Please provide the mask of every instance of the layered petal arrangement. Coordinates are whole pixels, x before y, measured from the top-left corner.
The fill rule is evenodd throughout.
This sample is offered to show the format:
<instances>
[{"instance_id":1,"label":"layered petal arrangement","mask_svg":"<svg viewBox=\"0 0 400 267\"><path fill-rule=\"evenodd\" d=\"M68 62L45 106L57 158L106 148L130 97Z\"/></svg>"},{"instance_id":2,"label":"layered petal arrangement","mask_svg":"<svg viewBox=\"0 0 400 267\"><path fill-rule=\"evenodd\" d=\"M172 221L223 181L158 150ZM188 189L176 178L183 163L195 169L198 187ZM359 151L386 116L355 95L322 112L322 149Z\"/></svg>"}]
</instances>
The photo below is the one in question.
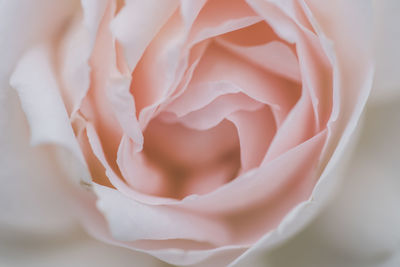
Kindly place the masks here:
<instances>
[{"instance_id":1,"label":"layered petal arrangement","mask_svg":"<svg viewBox=\"0 0 400 267\"><path fill-rule=\"evenodd\" d=\"M102 240L148 253L173 264L193 264L217 258L222 265L227 264L262 239L266 247L288 237L309 219L292 220L300 211L299 205L312 202L324 184L331 183L328 177L356 125L369 92L372 70L367 47L355 49L360 44L344 33L347 27L360 30L361 39L367 36L362 21L349 26L345 19L339 22L341 1L333 3L297 0L282 1L264 0L197 0L95 1L85 0L54 46L57 81L61 83L59 102L64 104L75 135L92 180L82 182L95 191L97 208L91 207L84 217L85 225L91 233ZM19 90L24 105L23 95L26 66L48 55L40 50L36 53L26 55L13 74L12 83ZM298 225L283 234L276 230L291 224ZM349 14L358 13L349 7ZM342 45L354 47L348 51ZM331 12L322 19L323 12ZM338 20L333 27L331 20Z\"/></svg>"}]
</instances>

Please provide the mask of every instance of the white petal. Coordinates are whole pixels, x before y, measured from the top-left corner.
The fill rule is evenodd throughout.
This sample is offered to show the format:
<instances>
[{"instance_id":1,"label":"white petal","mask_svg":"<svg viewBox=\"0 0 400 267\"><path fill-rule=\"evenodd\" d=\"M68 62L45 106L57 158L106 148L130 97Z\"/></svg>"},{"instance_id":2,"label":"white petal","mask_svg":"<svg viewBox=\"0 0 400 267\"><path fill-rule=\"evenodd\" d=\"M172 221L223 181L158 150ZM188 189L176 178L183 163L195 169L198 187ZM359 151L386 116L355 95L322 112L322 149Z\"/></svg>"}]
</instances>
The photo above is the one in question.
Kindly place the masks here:
<instances>
[{"instance_id":1,"label":"white petal","mask_svg":"<svg viewBox=\"0 0 400 267\"><path fill-rule=\"evenodd\" d=\"M111 23L112 32L124 48L124 53L130 70L133 70L148 45L167 20L178 7L178 0L166 0L162 1L154 0L138 1L126 0L126 4Z\"/></svg>"},{"instance_id":2,"label":"white petal","mask_svg":"<svg viewBox=\"0 0 400 267\"><path fill-rule=\"evenodd\" d=\"M58 58L60 66L60 80L62 83L62 95L69 115L73 117L75 112L79 109L82 100L85 96L89 88L90 80L90 68L88 63L97 36L98 28L105 11L107 4L107 0L81 0L82 12L76 12L74 19L70 23L67 30L60 41L60 45L58 51Z\"/></svg>"},{"instance_id":3,"label":"white petal","mask_svg":"<svg viewBox=\"0 0 400 267\"><path fill-rule=\"evenodd\" d=\"M97 35L97 31L102 18L106 9L108 1L106 0L81 0L81 5L83 10L84 24L85 26L88 30L90 38L90 46L93 46Z\"/></svg>"},{"instance_id":4,"label":"white petal","mask_svg":"<svg viewBox=\"0 0 400 267\"><path fill-rule=\"evenodd\" d=\"M66 189L62 181L66 176L57 166L54 147L47 146L31 147L29 143L29 127L20 106L18 96L14 90L9 90L5 98L0 98L0 171L0 228L4 233L16 231L21 231L26 234L30 233L45 236L69 228L74 221L72 214L71 204L66 194ZM6 91L9 88L2 87Z\"/></svg>"},{"instance_id":5,"label":"white petal","mask_svg":"<svg viewBox=\"0 0 400 267\"><path fill-rule=\"evenodd\" d=\"M1 38L0 47L1 51L7 51L2 53L2 60L0 64L0 80L6 79L14 67L15 62L25 48L37 41L47 38L57 31L76 8L78 3L76 0L66 0L57 2L50 0L40 0L36 1L24 0L16 1L4 1L0 2L0 28ZM1 84L3 87L3 80Z\"/></svg>"},{"instance_id":6,"label":"white petal","mask_svg":"<svg viewBox=\"0 0 400 267\"><path fill-rule=\"evenodd\" d=\"M97 205L106 217L108 221L113 237L121 241L134 241L144 239L188 239L192 240L217 243L224 242L230 237L221 222L205 219L199 216L193 215L166 207L145 205L128 198L121 193L114 189L95 184L94 188L98 198Z\"/></svg>"},{"instance_id":7,"label":"white petal","mask_svg":"<svg viewBox=\"0 0 400 267\"><path fill-rule=\"evenodd\" d=\"M33 146L43 144L56 144L68 149L76 158L80 160L81 164L85 166L85 162L81 151L75 137L63 102L60 95L59 89L53 68L50 47L48 44L41 44L31 48L21 59L18 64L10 79L10 83L17 91L20 98L21 104L30 126L31 138L31 143ZM82 179L86 179L85 183L90 181L87 174Z\"/></svg>"},{"instance_id":8,"label":"white petal","mask_svg":"<svg viewBox=\"0 0 400 267\"><path fill-rule=\"evenodd\" d=\"M303 228L320 211L334 191L336 185L340 180L340 170L345 161L345 149L348 148L349 140L353 135L371 87L372 79L370 26L372 22L370 9L371 3L367 1L315 1L311 0L306 3L311 6L312 13L315 17L313 22L318 24L317 29L323 33L321 41L329 57L335 63L334 76L335 81L334 86L341 86L334 89L341 94L334 96L337 106L333 106L333 120L336 125L328 128L335 137L330 137L331 141L330 148L333 154L329 153L329 163L325 168L316 186L310 199L294 208L291 213L287 215L276 230L266 234L263 238L236 260L233 265L246 263L250 259L278 245ZM249 0L256 7L261 9L263 1ZM334 41L334 49L323 39L324 35ZM351 61L355 56L357 60Z\"/></svg>"},{"instance_id":9,"label":"white petal","mask_svg":"<svg viewBox=\"0 0 400 267\"><path fill-rule=\"evenodd\" d=\"M399 179L400 167L398 163L400 156L400 114L399 101L393 101L382 107L371 107L366 111L365 125L362 130L361 137L354 155L349 163L349 168L344 175L345 179L340 192L330 205L318 220L316 227L322 238L339 253L347 254L355 258L371 259L378 256L392 253L399 248L400 238L400 183Z\"/></svg>"},{"instance_id":10,"label":"white petal","mask_svg":"<svg viewBox=\"0 0 400 267\"><path fill-rule=\"evenodd\" d=\"M32 148L29 144L29 128L21 108L16 91L9 87L9 76L22 52L36 41L49 38L53 35L71 14L77 6L77 1L53 1L49 0L29 1L19 0L21 1L1 1L0 6L0 30L1 34L0 49L7 52L3 53L0 65L0 165L0 181L2 185L0 189L1 206L0 225L5 231L20 230L44 235L70 227L73 221L71 217L69 199L65 197L65 188L60 182L64 177L65 173L58 168L55 156L60 155L50 146ZM33 65L33 72L39 70ZM72 163L68 160L67 165ZM63 210L58 208L63 206Z\"/></svg>"},{"instance_id":11,"label":"white petal","mask_svg":"<svg viewBox=\"0 0 400 267\"><path fill-rule=\"evenodd\" d=\"M334 267L338 266L367 267L383 266L387 267L398 266L399 262L400 222L400 214L398 210L400 203L400 189L398 177L400 168L397 162L400 157L400 138L400 115L399 102L392 101L385 106L371 107L367 110L365 123L361 129L361 137L343 176L346 178L340 186L340 190L323 212L305 230L283 245L271 251L259 250L257 254L255 251L234 266L286 266L315 266Z\"/></svg>"}]
</instances>

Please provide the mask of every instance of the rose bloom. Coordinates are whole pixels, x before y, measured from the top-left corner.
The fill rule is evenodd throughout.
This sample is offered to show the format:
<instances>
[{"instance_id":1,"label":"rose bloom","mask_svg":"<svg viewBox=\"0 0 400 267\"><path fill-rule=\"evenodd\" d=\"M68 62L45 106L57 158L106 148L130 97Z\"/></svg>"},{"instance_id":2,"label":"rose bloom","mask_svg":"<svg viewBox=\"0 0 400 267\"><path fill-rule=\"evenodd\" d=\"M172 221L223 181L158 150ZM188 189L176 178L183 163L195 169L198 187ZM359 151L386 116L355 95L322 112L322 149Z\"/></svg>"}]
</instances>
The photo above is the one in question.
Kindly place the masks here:
<instances>
[{"instance_id":1,"label":"rose bloom","mask_svg":"<svg viewBox=\"0 0 400 267\"><path fill-rule=\"evenodd\" d=\"M50 4L44 12L47 21L30 33L26 32L15 56L16 65L8 71L10 86L15 89L29 126L31 145L52 144L53 166L70 179L59 183L65 188L62 198L70 199L70 208L91 235L105 242L150 254L170 264L216 266L235 265L259 250L267 251L281 244L303 228L324 207L340 178L338 171L349 152L346 148L355 130L370 92L373 76L371 20L371 4L366 1L266 0L150 0L143 1L83 0L79 2L60 1L56 8Z\"/></svg>"}]
</instances>

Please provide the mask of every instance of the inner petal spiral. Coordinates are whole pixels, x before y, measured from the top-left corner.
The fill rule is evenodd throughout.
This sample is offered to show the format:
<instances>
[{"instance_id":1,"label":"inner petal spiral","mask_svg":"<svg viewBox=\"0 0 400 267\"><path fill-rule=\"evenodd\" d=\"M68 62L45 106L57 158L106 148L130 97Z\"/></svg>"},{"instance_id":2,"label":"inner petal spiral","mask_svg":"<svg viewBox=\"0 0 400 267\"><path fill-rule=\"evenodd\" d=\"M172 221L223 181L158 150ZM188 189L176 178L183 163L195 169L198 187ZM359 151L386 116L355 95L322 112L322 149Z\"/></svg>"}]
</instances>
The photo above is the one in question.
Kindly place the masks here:
<instances>
[{"instance_id":1,"label":"inner petal spiral","mask_svg":"<svg viewBox=\"0 0 400 267\"><path fill-rule=\"evenodd\" d=\"M209 192L234 178L237 174L240 167L240 153L238 136L235 127L231 122L224 120L216 126L207 130L197 130L186 127L180 123L171 123L163 121L161 118L156 118L150 122L144 133L144 147L143 152L149 162L152 166L160 171L164 190L162 194L176 198L180 198L190 194L200 194Z\"/></svg>"}]
</instances>

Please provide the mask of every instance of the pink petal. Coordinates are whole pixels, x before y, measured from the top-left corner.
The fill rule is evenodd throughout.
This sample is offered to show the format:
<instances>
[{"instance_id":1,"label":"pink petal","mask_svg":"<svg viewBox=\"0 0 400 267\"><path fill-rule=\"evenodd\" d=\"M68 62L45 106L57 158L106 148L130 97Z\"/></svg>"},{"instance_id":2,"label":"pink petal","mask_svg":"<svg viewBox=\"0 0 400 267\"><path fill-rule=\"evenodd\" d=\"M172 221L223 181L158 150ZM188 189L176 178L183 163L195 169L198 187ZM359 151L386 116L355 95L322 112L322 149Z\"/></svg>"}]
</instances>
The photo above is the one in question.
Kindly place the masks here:
<instances>
[{"instance_id":1,"label":"pink petal","mask_svg":"<svg viewBox=\"0 0 400 267\"><path fill-rule=\"evenodd\" d=\"M202 196L184 199L179 205L190 207L195 210L201 210L208 213L221 214L228 212L238 212L258 203L263 203L286 188L285 186L298 179L310 179L315 182L315 175L312 171L315 166L319 161L320 157L320 153L326 140L326 130L303 143L291 149L277 158L263 165L259 168L245 173L211 193ZM305 194L309 194L312 186L303 188ZM269 215L273 218L273 212Z\"/></svg>"},{"instance_id":2,"label":"pink petal","mask_svg":"<svg viewBox=\"0 0 400 267\"><path fill-rule=\"evenodd\" d=\"M262 162L266 162L277 157L281 154L302 143L316 134L316 120L314 116L311 100L309 93L306 89L303 89L301 98L300 99L289 113L278 129L276 134L269 148L266 156Z\"/></svg>"},{"instance_id":3,"label":"pink petal","mask_svg":"<svg viewBox=\"0 0 400 267\"><path fill-rule=\"evenodd\" d=\"M135 152L134 147L131 140L125 135L122 139L118 152L117 162L122 175L127 183L134 189L147 194L154 195L163 195L165 187L163 179L163 175L148 162L143 153L139 153Z\"/></svg>"},{"instance_id":4,"label":"pink petal","mask_svg":"<svg viewBox=\"0 0 400 267\"><path fill-rule=\"evenodd\" d=\"M241 166L243 173L250 169L258 167L265 156L270 143L276 132L276 124L272 113L269 107L265 106L255 111L247 111L243 110L230 114L228 117L236 126L240 140Z\"/></svg>"},{"instance_id":5,"label":"pink petal","mask_svg":"<svg viewBox=\"0 0 400 267\"><path fill-rule=\"evenodd\" d=\"M96 130L92 124L88 123L86 128L87 134L88 139L91 150L101 165L105 170L105 174L112 186L116 188L120 192L126 196L140 202L152 205L157 205L178 202L174 199L170 199L141 193L142 192L137 191L126 184L124 180L120 176L118 172L113 168L115 164L110 164L107 159L104 151L99 137Z\"/></svg>"},{"instance_id":6,"label":"pink petal","mask_svg":"<svg viewBox=\"0 0 400 267\"><path fill-rule=\"evenodd\" d=\"M127 1L125 5L112 22L111 26L113 34L121 44L123 48L128 67L132 71L142 56L146 48L161 28L167 21L176 9L178 6L178 0L167 0L160 2L156 0L148 0L144 1Z\"/></svg>"},{"instance_id":7,"label":"pink petal","mask_svg":"<svg viewBox=\"0 0 400 267\"><path fill-rule=\"evenodd\" d=\"M238 138L234 126L228 121L223 121L217 126L204 131L200 131L189 128L179 123L166 123L158 119L154 119L149 125L145 133L145 152L162 162L168 165L176 164L187 167L196 168L217 163L220 157L234 149L238 148Z\"/></svg>"},{"instance_id":8,"label":"pink petal","mask_svg":"<svg viewBox=\"0 0 400 267\"><path fill-rule=\"evenodd\" d=\"M189 47L203 40L242 28L253 24L260 21L260 19L252 9L241 0L221 0L223 1L210 0L202 9L193 24L187 42ZM219 12L222 8L225 12Z\"/></svg>"},{"instance_id":9,"label":"pink petal","mask_svg":"<svg viewBox=\"0 0 400 267\"><path fill-rule=\"evenodd\" d=\"M241 93L231 94L222 95L206 106L199 110L191 112L183 116L176 119L176 120L182 123L187 127L199 130L205 130L216 126L229 115L236 112L241 110L248 111L253 111L263 106L263 104L256 101Z\"/></svg>"},{"instance_id":10,"label":"pink petal","mask_svg":"<svg viewBox=\"0 0 400 267\"><path fill-rule=\"evenodd\" d=\"M112 37L108 27L110 21L115 11L115 3L111 1L106 10L103 19L100 24L98 33L91 57L89 63L91 67L91 82L88 94L83 101L82 106L80 110L85 119L93 123L99 135L100 140L108 160L114 171L118 170L115 161L120 140L122 136L122 129L113 111L113 106L108 97L107 89L108 81L112 68L114 58L113 57L114 50Z\"/></svg>"},{"instance_id":11,"label":"pink petal","mask_svg":"<svg viewBox=\"0 0 400 267\"><path fill-rule=\"evenodd\" d=\"M114 189L94 184L94 188L98 198L97 206L103 213L107 219L112 235L116 239L122 241L134 241L144 239L157 239L161 240L170 239L187 239L201 241L211 242L217 245L225 243L229 237L229 233L227 233L223 224L217 221L208 218L204 216L198 216L177 210L169 207L145 205L128 198Z\"/></svg>"},{"instance_id":12,"label":"pink petal","mask_svg":"<svg viewBox=\"0 0 400 267\"><path fill-rule=\"evenodd\" d=\"M295 53L285 43L278 41L272 41L268 43L255 46L241 46L233 44L222 39L217 39L218 43L229 50L256 65L261 67L267 71L274 73L291 80L300 83L301 79L297 57Z\"/></svg>"},{"instance_id":13,"label":"pink petal","mask_svg":"<svg viewBox=\"0 0 400 267\"><path fill-rule=\"evenodd\" d=\"M270 105L278 122L282 121L291 107L297 101L299 88L297 84L276 76L264 71L257 66L244 61L240 58L217 45L214 42L206 51L195 72L189 87L206 82L215 82L228 81L241 89L241 91L257 101ZM222 93L229 92L236 92L236 88L224 88L212 94L208 94L209 90L204 92L198 92L198 86L196 91L189 90L188 88L184 103L178 102L188 107L195 105L196 107L197 100L206 103ZM175 110L179 109L181 113L183 108L174 106ZM196 95L201 97L194 99ZM193 100L189 101L190 97Z\"/></svg>"}]
</instances>

